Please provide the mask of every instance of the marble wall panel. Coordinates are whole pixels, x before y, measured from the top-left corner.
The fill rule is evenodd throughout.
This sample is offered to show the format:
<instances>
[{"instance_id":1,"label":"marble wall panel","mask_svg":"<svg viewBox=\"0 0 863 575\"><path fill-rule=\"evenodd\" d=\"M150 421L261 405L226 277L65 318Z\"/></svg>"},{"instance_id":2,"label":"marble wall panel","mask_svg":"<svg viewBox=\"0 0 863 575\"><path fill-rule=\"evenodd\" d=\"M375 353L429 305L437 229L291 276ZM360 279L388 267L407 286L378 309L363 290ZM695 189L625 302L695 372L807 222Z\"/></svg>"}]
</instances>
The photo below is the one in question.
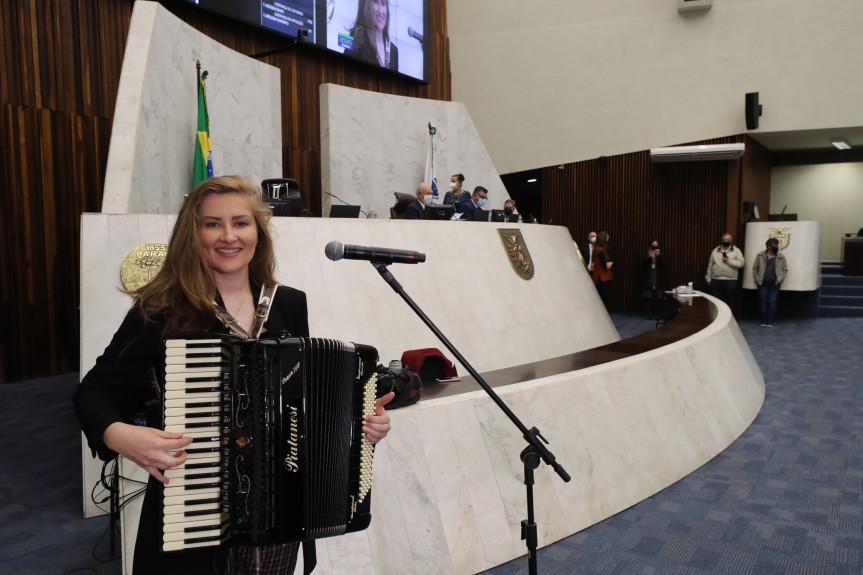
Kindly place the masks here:
<instances>
[{"instance_id":1,"label":"marble wall panel","mask_svg":"<svg viewBox=\"0 0 863 575\"><path fill-rule=\"evenodd\" d=\"M196 61L200 60L202 69L209 72L206 84L215 174L238 174L250 176L257 183L266 178L281 176L281 122L279 70L230 50L182 22L157 3L138 0L134 7L119 86L106 172L102 211L106 213L176 213L191 185L198 110Z\"/></svg>"},{"instance_id":2,"label":"marble wall panel","mask_svg":"<svg viewBox=\"0 0 863 575\"><path fill-rule=\"evenodd\" d=\"M376 93L329 84L321 85L322 213L327 216L331 202L360 205L367 214L372 207L379 218L389 218L389 210L395 203L394 192L414 194L418 184L424 180L429 143L429 122L438 130L435 136L435 173L442 200L452 173L463 173L466 178L464 187L471 190L480 184L489 190L488 208L501 209L508 195L489 155L465 107L458 102L446 102ZM334 200L327 192L340 198Z\"/></svg>"}]
</instances>

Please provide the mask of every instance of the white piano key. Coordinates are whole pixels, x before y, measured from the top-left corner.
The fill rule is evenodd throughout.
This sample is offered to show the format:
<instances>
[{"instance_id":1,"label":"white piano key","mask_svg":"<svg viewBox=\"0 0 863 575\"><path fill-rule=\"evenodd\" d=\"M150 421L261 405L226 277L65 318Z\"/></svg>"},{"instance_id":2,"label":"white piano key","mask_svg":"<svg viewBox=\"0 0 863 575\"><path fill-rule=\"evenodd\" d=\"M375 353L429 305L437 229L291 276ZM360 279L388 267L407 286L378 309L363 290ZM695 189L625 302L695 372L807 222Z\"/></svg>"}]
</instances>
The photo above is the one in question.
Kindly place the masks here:
<instances>
[{"instance_id":1,"label":"white piano key","mask_svg":"<svg viewBox=\"0 0 863 575\"><path fill-rule=\"evenodd\" d=\"M221 355L222 351L222 347L213 346L208 347L195 348L185 347L166 347L166 357L170 357L185 356L189 354L213 354L217 356Z\"/></svg>"},{"instance_id":2,"label":"white piano key","mask_svg":"<svg viewBox=\"0 0 863 575\"><path fill-rule=\"evenodd\" d=\"M205 381L178 381L166 382L165 387L166 393L170 392L190 390L211 389L218 389L221 385L221 378L212 378Z\"/></svg>"},{"instance_id":3,"label":"white piano key","mask_svg":"<svg viewBox=\"0 0 863 575\"><path fill-rule=\"evenodd\" d=\"M219 464L221 459L220 454L211 454L207 459L203 460L198 460L194 463L199 464L207 462L212 463L216 468ZM185 473L189 466L189 461L174 467L167 470L167 472L181 472Z\"/></svg>"},{"instance_id":4,"label":"white piano key","mask_svg":"<svg viewBox=\"0 0 863 575\"><path fill-rule=\"evenodd\" d=\"M212 422L213 424L209 426L190 427L182 423L166 425L165 424L164 431L174 433L182 433L187 436L195 432L206 432L211 435L218 435L219 427L217 422Z\"/></svg>"},{"instance_id":5,"label":"white piano key","mask_svg":"<svg viewBox=\"0 0 863 575\"><path fill-rule=\"evenodd\" d=\"M178 347L189 348L190 345L201 345L205 344L222 345L223 340L219 338L203 338L199 339L187 338L170 338L165 341L166 348L174 348Z\"/></svg>"},{"instance_id":6,"label":"white piano key","mask_svg":"<svg viewBox=\"0 0 863 575\"><path fill-rule=\"evenodd\" d=\"M174 485L176 481L172 480L164 489L164 496L167 503L163 503L163 506L169 504L180 504L190 501L197 501L203 499L210 499L214 497L219 497L219 487L216 485L210 485L197 489L190 489L183 485Z\"/></svg>"},{"instance_id":7,"label":"white piano key","mask_svg":"<svg viewBox=\"0 0 863 575\"><path fill-rule=\"evenodd\" d=\"M208 373L216 369L212 366L202 366L188 367L185 365L166 365L165 369L166 373L179 374L185 374L189 376L198 376L199 374Z\"/></svg>"},{"instance_id":8,"label":"white piano key","mask_svg":"<svg viewBox=\"0 0 863 575\"><path fill-rule=\"evenodd\" d=\"M211 488L196 490L189 490L181 489L171 490L170 483L165 489L165 496L163 500L163 506L183 505L192 502L218 498L220 497L220 488Z\"/></svg>"},{"instance_id":9,"label":"white piano key","mask_svg":"<svg viewBox=\"0 0 863 575\"><path fill-rule=\"evenodd\" d=\"M219 405L212 405L214 406L191 407L175 407L165 408L164 413L165 417L173 417L182 416L186 414L205 413L221 413Z\"/></svg>"},{"instance_id":10,"label":"white piano key","mask_svg":"<svg viewBox=\"0 0 863 575\"><path fill-rule=\"evenodd\" d=\"M203 378L224 379L224 372L221 370L216 368L212 368L209 370L196 372L194 375L185 374L181 372L177 372L165 375L165 382L175 382L186 381L191 378Z\"/></svg>"},{"instance_id":11,"label":"white piano key","mask_svg":"<svg viewBox=\"0 0 863 575\"><path fill-rule=\"evenodd\" d=\"M217 486L221 483L221 479L219 476L213 477L204 477L190 478L181 476L171 479L169 485L173 487L181 487L197 485L206 485Z\"/></svg>"},{"instance_id":12,"label":"white piano key","mask_svg":"<svg viewBox=\"0 0 863 575\"><path fill-rule=\"evenodd\" d=\"M169 395L167 393L164 400L165 407L182 407L188 403L199 403L208 402L216 404L220 404L221 394L217 392L210 393L188 394L181 392L175 392Z\"/></svg>"},{"instance_id":13,"label":"white piano key","mask_svg":"<svg viewBox=\"0 0 863 575\"><path fill-rule=\"evenodd\" d=\"M214 501L213 503L196 505L179 505L163 507L163 519L164 523L175 523L180 522L186 519L186 513L193 512L208 511L215 513L220 512L220 503Z\"/></svg>"},{"instance_id":14,"label":"white piano key","mask_svg":"<svg viewBox=\"0 0 863 575\"><path fill-rule=\"evenodd\" d=\"M219 521L220 517L217 513L212 516L207 516L212 518L214 528L206 530L191 532L183 531L188 527L203 526L192 523L180 523L164 525L163 538L163 542L182 541L188 539L207 537L217 537L221 534L221 530L219 526Z\"/></svg>"},{"instance_id":15,"label":"white piano key","mask_svg":"<svg viewBox=\"0 0 863 575\"><path fill-rule=\"evenodd\" d=\"M204 424L219 425L221 422L221 415L218 411L211 408L209 411L198 411L193 414L191 413L183 415L166 415L164 421L165 425L181 425L190 426L193 424Z\"/></svg>"}]
</instances>

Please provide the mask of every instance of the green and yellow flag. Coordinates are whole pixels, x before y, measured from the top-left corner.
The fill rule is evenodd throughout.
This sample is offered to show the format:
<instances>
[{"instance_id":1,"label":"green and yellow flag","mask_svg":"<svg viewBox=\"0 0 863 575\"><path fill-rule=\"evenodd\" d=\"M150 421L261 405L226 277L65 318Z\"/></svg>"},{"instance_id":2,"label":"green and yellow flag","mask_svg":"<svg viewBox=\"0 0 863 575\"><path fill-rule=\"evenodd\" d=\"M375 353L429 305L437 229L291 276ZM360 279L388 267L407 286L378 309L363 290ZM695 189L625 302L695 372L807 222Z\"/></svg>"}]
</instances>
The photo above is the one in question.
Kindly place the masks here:
<instances>
[{"instance_id":1,"label":"green and yellow flag","mask_svg":"<svg viewBox=\"0 0 863 575\"><path fill-rule=\"evenodd\" d=\"M197 133L194 156L193 183L193 187L197 185L204 180L214 176L208 116L206 100L205 80L209 72L205 71L200 76L198 91L198 110Z\"/></svg>"}]
</instances>

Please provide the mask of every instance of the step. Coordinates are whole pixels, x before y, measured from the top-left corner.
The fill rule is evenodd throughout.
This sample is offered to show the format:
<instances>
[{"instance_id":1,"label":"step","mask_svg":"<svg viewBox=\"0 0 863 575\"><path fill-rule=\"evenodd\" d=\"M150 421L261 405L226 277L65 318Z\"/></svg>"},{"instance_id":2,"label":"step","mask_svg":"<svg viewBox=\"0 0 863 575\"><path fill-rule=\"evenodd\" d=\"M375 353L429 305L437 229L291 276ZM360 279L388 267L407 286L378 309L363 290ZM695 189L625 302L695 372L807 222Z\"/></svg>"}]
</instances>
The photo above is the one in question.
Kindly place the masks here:
<instances>
[{"instance_id":1,"label":"step","mask_svg":"<svg viewBox=\"0 0 863 575\"><path fill-rule=\"evenodd\" d=\"M829 296L863 296L863 286L843 285L822 285L820 292L820 297Z\"/></svg>"},{"instance_id":2,"label":"step","mask_svg":"<svg viewBox=\"0 0 863 575\"><path fill-rule=\"evenodd\" d=\"M832 306L819 306L818 312L820 317L863 317L863 307Z\"/></svg>"},{"instance_id":3,"label":"step","mask_svg":"<svg viewBox=\"0 0 863 575\"><path fill-rule=\"evenodd\" d=\"M819 300L819 307L824 306L837 306L858 307L863 308L863 293L860 295L826 295L822 293Z\"/></svg>"},{"instance_id":4,"label":"step","mask_svg":"<svg viewBox=\"0 0 863 575\"><path fill-rule=\"evenodd\" d=\"M845 286L863 286L863 276L849 276L829 274L822 274L822 286L827 285L832 285L836 286L840 285Z\"/></svg>"}]
</instances>

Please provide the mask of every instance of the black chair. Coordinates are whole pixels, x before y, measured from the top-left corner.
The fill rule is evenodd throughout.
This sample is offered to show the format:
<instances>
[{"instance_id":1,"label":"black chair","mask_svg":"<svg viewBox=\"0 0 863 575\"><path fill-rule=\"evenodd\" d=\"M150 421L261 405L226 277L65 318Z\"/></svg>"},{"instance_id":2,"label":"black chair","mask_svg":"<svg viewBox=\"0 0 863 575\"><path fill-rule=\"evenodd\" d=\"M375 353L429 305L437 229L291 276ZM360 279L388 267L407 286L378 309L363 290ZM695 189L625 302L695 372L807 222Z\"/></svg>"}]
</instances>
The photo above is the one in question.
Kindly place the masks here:
<instances>
[{"instance_id":1,"label":"black chair","mask_svg":"<svg viewBox=\"0 0 863 575\"><path fill-rule=\"evenodd\" d=\"M396 204L390 208L391 219L404 219L404 213L407 206L412 202L417 199L416 195L407 194L398 192L393 192L396 199Z\"/></svg>"},{"instance_id":2,"label":"black chair","mask_svg":"<svg viewBox=\"0 0 863 575\"><path fill-rule=\"evenodd\" d=\"M311 214L305 208L301 194L299 185L296 180L288 178L279 178L275 179L266 179L261 182L262 196L263 201L269 205L273 212L274 216L284 216L293 217Z\"/></svg>"}]
</instances>

